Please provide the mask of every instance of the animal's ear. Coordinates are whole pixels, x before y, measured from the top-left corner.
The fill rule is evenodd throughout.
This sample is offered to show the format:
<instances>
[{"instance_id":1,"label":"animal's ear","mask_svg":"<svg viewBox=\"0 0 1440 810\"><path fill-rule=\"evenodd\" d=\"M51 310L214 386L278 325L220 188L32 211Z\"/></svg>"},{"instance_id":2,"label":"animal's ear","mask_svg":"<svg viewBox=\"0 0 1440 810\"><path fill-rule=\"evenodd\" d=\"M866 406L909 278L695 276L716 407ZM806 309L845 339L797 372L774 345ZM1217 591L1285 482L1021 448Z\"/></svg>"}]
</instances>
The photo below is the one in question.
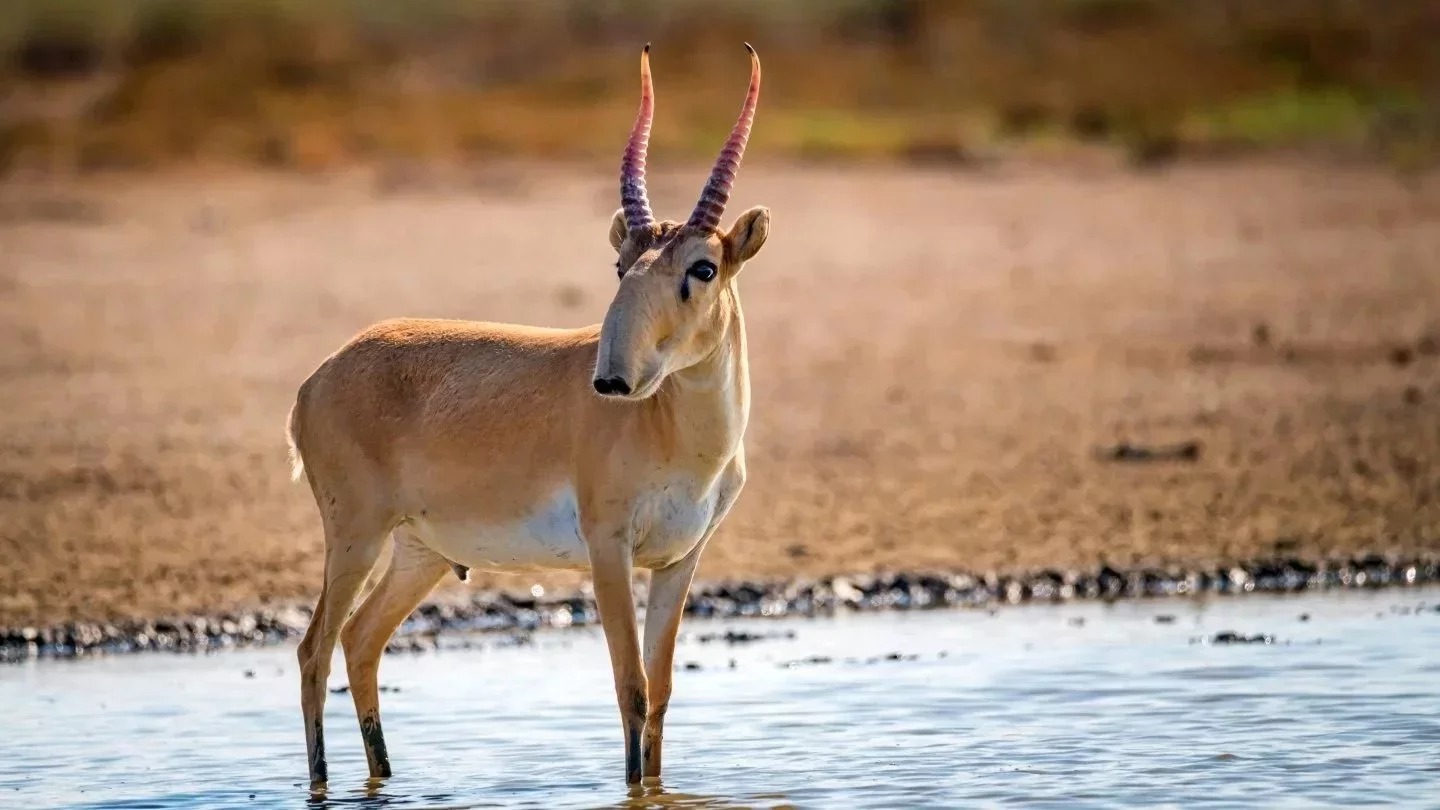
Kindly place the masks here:
<instances>
[{"instance_id":1,"label":"animal's ear","mask_svg":"<svg viewBox=\"0 0 1440 810\"><path fill-rule=\"evenodd\" d=\"M619 252L628 234L628 224L626 220L623 208L616 210L610 225L609 236L609 241L613 249Z\"/></svg>"},{"instance_id":2,"label":"animal's ear","mask_svg":"<svg viewBox=\"0 0 1440 810\"><path fill-rule=\"evenodd\" d=\"M756 206L741 214L723 238L727 258L732 265L738 265L754 257L767 240L770 222L770 210L763 206Z\"/></svg>"}]
</instances>

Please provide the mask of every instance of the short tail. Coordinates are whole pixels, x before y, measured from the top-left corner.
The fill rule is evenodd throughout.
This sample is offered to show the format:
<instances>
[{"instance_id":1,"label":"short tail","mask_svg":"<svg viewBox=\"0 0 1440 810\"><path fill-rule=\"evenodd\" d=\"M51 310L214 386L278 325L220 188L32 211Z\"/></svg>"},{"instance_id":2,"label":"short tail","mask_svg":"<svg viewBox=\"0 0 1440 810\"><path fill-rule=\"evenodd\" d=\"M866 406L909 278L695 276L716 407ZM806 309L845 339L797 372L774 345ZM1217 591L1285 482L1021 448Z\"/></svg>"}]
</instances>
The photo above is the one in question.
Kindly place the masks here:
<instances>
[{"instance_id":1,"label":"short tail","mask_svg":"<svg viewBox=\"0 0 1440 810\"><path fill-rule=\"evenodd\" d=\"M291 475L292 481L299 481L303 475L305 470L303 457L300 451L297 436L297 425L296 421L298 402L290 411L287 423L287 435L288 453L291 466Z\"/></svg>"}]
</instances>

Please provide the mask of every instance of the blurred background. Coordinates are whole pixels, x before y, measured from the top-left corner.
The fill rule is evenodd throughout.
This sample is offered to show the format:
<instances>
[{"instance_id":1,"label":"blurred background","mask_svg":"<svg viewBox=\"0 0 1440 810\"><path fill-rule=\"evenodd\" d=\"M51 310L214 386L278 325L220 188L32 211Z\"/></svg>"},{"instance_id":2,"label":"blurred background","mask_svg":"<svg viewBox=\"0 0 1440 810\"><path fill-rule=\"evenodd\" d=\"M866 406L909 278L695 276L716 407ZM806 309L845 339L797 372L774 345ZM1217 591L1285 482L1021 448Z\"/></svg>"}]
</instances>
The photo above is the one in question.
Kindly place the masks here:
<instances>
[{"instance_id":1,"label":"blurred background","mask_svg":"<svg viewBox=\"0 0 1440 810\"><path fill-rule=\"evenodd\" d=\"M1433 151L1440 133L1440 11L1428 0L1201 0L540 0L536 3L488 0L9 0L1 11L0 167L84 172L202 162L310 169L389 158L598 157L613 161L617 123L635 107L634 51L653 39L660 103L653 149L658 157L708 155L730 122L740 42L751 39L765 58L767 117L755 135L756 153L777 159L965 161L1008 139L1113 143L1137 162L1275 146L1322 146L1359 152L1406 167Z\"/></svg>"},{"instance_id":2,"label":"blurred background","mask_svg":"<svg viewBox=\"0 0 1440 810\"><path fill-rule=\"evenodd\" d=\"M904 570L1185 572L1440 555L1440 189L1440 5L1430 0L530 0L5 0L0 6L0 564L0 626L309 602L321 582L320 522L308 490L289 481L283 431L298 385L328 354L373 321L401 315L571 326L599 323L616 284L605 231L618 202L617 163L637 106L639 48L652 41L657 100L649 186L659 216L683 220L742 101L748 68L741 42L754 42L766 71L755 130L728 215L765 203L775 215L769 244L742 277L756 400L746 440L751 483L703 561L699 579L768 579ZM570 587L575 577L481 577L481 585Z\"/></svg>"}]
</instances>

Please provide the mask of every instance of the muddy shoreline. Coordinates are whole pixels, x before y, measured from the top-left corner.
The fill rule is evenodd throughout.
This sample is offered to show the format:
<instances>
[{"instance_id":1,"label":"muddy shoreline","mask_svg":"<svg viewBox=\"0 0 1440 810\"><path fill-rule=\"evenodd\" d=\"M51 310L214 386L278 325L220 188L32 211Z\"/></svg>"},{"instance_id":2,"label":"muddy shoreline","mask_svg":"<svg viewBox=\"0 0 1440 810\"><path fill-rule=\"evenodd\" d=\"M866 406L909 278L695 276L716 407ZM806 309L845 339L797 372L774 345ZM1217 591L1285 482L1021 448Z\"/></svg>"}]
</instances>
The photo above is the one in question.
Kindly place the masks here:
<instances>
[{"instance_id":1,"label":"muddy shoreline","mask_svg":"<svg viewBox=\"0 0 1440 810\"><path fill-rule=\"evenodd\" d=\"M843 612L993 607L1028 603L1311 592L1338 589L1405 588L1440 582L1440 559L1398 559L1369 555L1352 559L1309 562L1298 559L1273 559L1211 569L1117 569L1107 565L1090 571L1048 570L1020 575L922 572L875 575L844 575L780 581L743 580L702 584L692 589L686 608L687 618L740 618L821 617ZM152 652L197 654L283 643L303 636L310 617L311 606L297 604L246 611L113 622L67 622L53 625L0 628L0 663L17 663L37 659L78 659L104 655ZM536 630L599 624L593 597L581 590L537 595L483 589L464 601L431 601L415 610L388 645L386 653L419 652L457 644L454 637L486 633L509 633L523 640ZM636 595L644 604L644 587Z\"/></svg>"},{"instance_id":2,"label":"muddy shoreline","mask_svg":"<svg viewBox=\"0 0 1440 810\"><path fill-rule=\"evenodd\" d=\"M743 282L754 401L745 441L749 484L700 563L699 583L810 583L843 571L1054 572L1209 571L1238 560L1440 559L1440 275L1440 174L1405 182L1368 168L1271 159L1179 165L1146 174L1100 165L1029 161L969 173L754 164L731 206L770 205L777 228ZM290 479L282 428L297 387L335 347L375 320L403 315L575 326L600 322L614 293L613 253L603 238L616 202L611 174L537 165L487 168L486 182L392 189L367 172L310 178L240 175L0 188L0 628L53 627L47 644L93 647L130 633L167 648L197 631L145 626L162 616L205 617L204 637L293 632L237 611L266 607L300 625L323 580L324 544L313 494ZM469 589L448 576L433 599L484 615L496 592L574 594L579 573L473 574ZM657 212L688 211L699 171L666 163L651 178ZM738 601L759 606L806 585L754 586Z\"/></svg>"}]
</instances>

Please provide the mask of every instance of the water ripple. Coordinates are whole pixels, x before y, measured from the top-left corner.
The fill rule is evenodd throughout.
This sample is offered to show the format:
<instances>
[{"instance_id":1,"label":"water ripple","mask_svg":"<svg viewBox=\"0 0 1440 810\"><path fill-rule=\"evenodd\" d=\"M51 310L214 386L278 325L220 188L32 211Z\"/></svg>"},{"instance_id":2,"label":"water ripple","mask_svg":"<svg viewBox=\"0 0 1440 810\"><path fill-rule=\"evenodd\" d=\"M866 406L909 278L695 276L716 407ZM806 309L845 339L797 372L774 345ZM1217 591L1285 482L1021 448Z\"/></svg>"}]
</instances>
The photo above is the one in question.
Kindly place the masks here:
<instances>
[{"instance_id":1,"label":"water ripple","mask_svg":"<svg viewBox=\"0 0 1440 810\"><path fill-rule=\"evenodd\" d=\"M292 651L268 649L201 657L141 656L85 662L39 662L0 671L7 712L0 770L0 805L31 808L484 808L711 808L1024 806L1029 807L1299 807L1368 804L1414 805L1440 793L1440 692L1433 687L1440 656L1440 614L1390 611L1393 602L1417 596L1384 592L1176 603L1019 607L988 615L969 610L769 623L787 632L742 647L683 642L666 737L666 788L625 789L617 719L603 639L593 627L539 635L536 644L387 657L381 681L402 688L381 697L395 778L368 780L349 697L331 694L326 711L333 783L327 796L311 801L306 784ZM1195 643L1196 632L1274 635L1275 644L1221 645ZM692 635L730 625L691 621ZM1161 612L1183 620L1154 621Z\"/></svg>"}]
</instances>

